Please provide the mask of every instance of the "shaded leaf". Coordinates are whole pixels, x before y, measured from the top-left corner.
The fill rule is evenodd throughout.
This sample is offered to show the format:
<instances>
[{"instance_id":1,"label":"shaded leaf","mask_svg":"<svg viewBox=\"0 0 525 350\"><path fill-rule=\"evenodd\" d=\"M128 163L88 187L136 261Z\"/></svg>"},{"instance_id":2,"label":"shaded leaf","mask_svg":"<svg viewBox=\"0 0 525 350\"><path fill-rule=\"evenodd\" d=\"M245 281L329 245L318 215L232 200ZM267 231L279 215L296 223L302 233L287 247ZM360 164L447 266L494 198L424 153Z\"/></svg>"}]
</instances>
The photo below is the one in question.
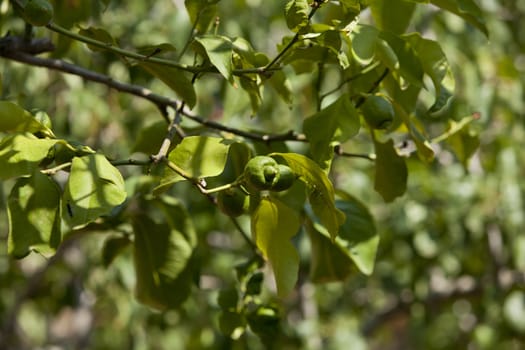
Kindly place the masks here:
<instances>
[{"instance_id":1,"label":"shaded leaf","mask_svg":"<svg viewBox=\"0 0 525 350\"><path fill-rule=\"evenodd\" d=\"M4 137L0 143L0 179L6 179L19 176L32 174L39 164L48 154L50 150L59 140L45 139L39 139L30 134L15 134Z\"/></svg>"},{"instance_id":2,"label":"shaded leaf","mask_svg":"<svg viewBox=\"0 0 525 350\"><path fill-rule=\"evenodd\" d=\"M162 81L175 92L187 104L190 109L194 107L196 103L196 94L191 80L186 77L184 72L175 68L147 61L139 61L137 64L149 73Z\"/></svg>"},{"instance_id":3,"label":"shaded leaf","mask_svg":"<svg viewBox=\"0 0 525 350\"><path fill-rule=\"evenodd\" d=\"M216 35L208 35L197 37L194 40L202 46L212 65L216 67L219 72L232 84L234 83L232 72L233 68L232 60L233 48L231 40L227 37Z\"/></svg>"},{"instance_id":4,"label":"shaded leaf","mask_svg":"<svg viewBox=\"0 0 525 350\"><path fill-rule=\"evenodd\" d=\"M339 191L338 193L342 199L336 202L338 208L345 212L346 218L337 238L332 242L325 228L315 222L307 222L307 228L312 245L312 263L310 272L312 279L316 282L327 282L341 280L347 277L352 271L351 267L353 263L364 275L371 275L374 268L379 239L375 226L374 220L368 209L358 200L349 194Z\"/></svg>"},{"instance_id":5,"label":"shaded leaf","mask_svg":"<svg viewBox=\"0 0 525 350\"><path fill-rule=\"evenodd\" d=\"M392 140L390 140L385 143L374 141L376 156L375 176L374 187L377 192L381 195L386 202L390 202L405 193L407 185L408 172L404 157L398 156Z\"/></svg>"},{"instance_id":6,"label":"shaded leaf","mask_svg":"<svg viewBox=\"0 0 525 350\"><path fill-rule=\"evenodd\" d=\"M160 310L178 307L190 295L193 276L192 264L193 254L193 246L182 233L164 223L157 223L145 216L137 216L133 222L133 228L135 236L134 247L134 262L136 277L136 284L135 293L138 301L151 307Z\"/></svg>"},{"instance_id":7,"label":"shaded leaf","mask_svg":"<svg viewBox=\"0 0 525 350\"><path fill-rule=\"evenodd\" d=\"M131 243L130 238L123 236L113 236L115 237L110 237L104 241L104 244L102 248L102 262L105 267L108 267L118 255L122 253L126 247L128 247Z\"/></svg>"},{"instance_id":8,"label":"shaded leaf","mask_svg":"<svg viewBox=\"0 0 525 350\"><path fill-rule=\"evenodd\" d=\"M52 179L36 170L30 178L22 178L17 181L8 197L8 217L9 225L8 248L8 253L17 258L22 258L34 250L44 255L48 256L54 254L61 240L60 219L60 199L61 195L59 186Z\"/></svg>"},{"instance_id":9,"label":"shaded leaf","mask_svg":"<svg viewBox=\"0 0 525 350\"><path fill-rule=\"evenodd\" d=\"M329 233L330 237L333 239L337 236L340 226L344 223L345 217L343 213L335 207L333 186L325 172L312 160L302 155L295 153L273 153L272 156L279 156L283 158L291 169L306 186L309 201L315 214Z\"/></svg>"},{"instance_id":10,"label":"shaded leaf","mask_svg":"<svg viewBox=\"0 0 525 350\"><path fill-rule=\"evenodd\" d=\"M216 4L220 1L218 0L185 0L184 3L187 11L190 17L192 24L194 24L195 30L200 34L207 32L211 24L212 24L216 17L218 9Z\"/></svg>"},{"instance_id":11,"label":"shaded leaf","mask_svg":"<svg viewBox=\"0 0 525 350\"><path fill-rule=\"evenodd\" d=\"M423 86L423 80L422 82L424 71L420 59L414 49L409 42L394 34L389 32L380 32L380 38L386 41L397 57L399 63L397 67L394 67L393 73L402 88L406 88L408 83L417 86Z\"/></svg>"},{"instance_id":12,"label":"shaded leaf","mask_svg":"<svg viewBox=\"0 0 525 350\"><path fill-rule=\"evenodd\" d=\"M370 5L372 15L377 26L380 30L394 32L392 33L400 34L404 33L409 24L415 9L416 4L406 0L390 0L386 1L382 0L371 0Z\"/></svg>"},{"instance_id":13,"label":"shaded leaf","mask_svg":"<svg viewBox=\"0 0 525 350\"><path fill-rule=\"evenodd\" d=\"M454 77L446 57L438 42L422 38L420 34L414 33L403 37L410 42L415 51L419 57L424 71L431 79L434 85L436 98L434 103L429 112L434 112L438 111L446 105L452 96L455 86Z\"/></svg>"},{"instance_id":14,"label":"shaded leaf","mask_svg":"<svg viewBox=\"0 0 525 350\"><path fill-rule=\"evenodd\" d=\"M326 235L317 230L312 221L308 219L306 222L305 227L309 237L311 245L310 278L314 283L323 283L328 282L341 281L348 277L352 271L352 265L351 261L331 239Z\"/></svg>"},{"instance_id":15,"label":"shaded leaf","mask_svg":"<svg viewBox=\"0 0 525 350\"><path fill-rule=\"evenodd\" d=\"M290 240L298 231L300 227L299 214L276 199L270 198L262 198L258 206L252 215L251 227L255 242L265 258L267 258L274 272L278 295L285 296L292 291L296 283L298 277L299 261L299 255Z\"/></svg>"},{"instance_id":16,"label":"shaded leaf","mask_svg":"<svg viewBox=\"0 0 525 350\"><path fill-rule=\"evenodd\" d=\"M44 135L50 137L55 137L49 126L44 122L35 118L32 114L16 104L9 101L0 101L0 132L24 132L35 133L40 132Z\"/></svg>"},{"instance_id":17,"label":"shaded leaf","mask_svg":"<svg viewBox=\"0 0 525 350\"><path fill-rule=\"evenodd\" d=\"M344 94L331 104L304 121L303 130L310 143L310 151L313 157L321 166L324 170L328 170L334 154L333 150L333 146L346 141L358 133L360 126L360 121L359 116L355 108L348 95Z\"/></svg>"},{"instance_id":18,"label":"shaded leaf","mask_svg":"<svg viewBox=\"0 0 525 350\"><path fill-rule=\"evenodd\" d=\"M354 57L359 63L364 65L370 63L375 58L376 48L379 32L375 27L366 25L357 25L351 33L352 53Z\"/></svg>"},{"instance_id":19,"label":"shaded leaf","mask_svg":"<svg viewBox=\"0 0 525 350\"><path fill-rule=\"evenodd\" d=\"M70 175L65 188L62 205L65 220L71 227L75 227L84 225L103 215L109 214L112 209L126 200L126 194L124 186L124 181L120 172L108 161L104 155L98 154L91 154L83 157L74 157L72 160Z\"/></svg>"}]
</instances>

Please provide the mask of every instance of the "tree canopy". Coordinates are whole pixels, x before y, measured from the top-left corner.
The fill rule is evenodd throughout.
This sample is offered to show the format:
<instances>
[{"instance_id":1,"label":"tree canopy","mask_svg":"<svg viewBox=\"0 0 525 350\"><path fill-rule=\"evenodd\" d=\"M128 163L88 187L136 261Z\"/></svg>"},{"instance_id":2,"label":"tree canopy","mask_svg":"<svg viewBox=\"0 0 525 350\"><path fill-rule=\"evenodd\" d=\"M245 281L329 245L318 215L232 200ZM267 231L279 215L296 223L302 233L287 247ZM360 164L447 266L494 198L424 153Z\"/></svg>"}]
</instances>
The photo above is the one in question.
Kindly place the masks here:
<instances>
[{"instance_id":1,"label":"tree canopy","mask_svg":"<svg viewBox=\"0 0 525 350\"><path fill-rule=\"evenodd\" d=\"M0 348L86 348L307 349L382 348L468 349L519 349L525 336L525 261L523 156L525 104L525 6L519 0L290 0L285 2L252 0L92 1L0 0L0 206Z\"/></svg>"}]
</instances>

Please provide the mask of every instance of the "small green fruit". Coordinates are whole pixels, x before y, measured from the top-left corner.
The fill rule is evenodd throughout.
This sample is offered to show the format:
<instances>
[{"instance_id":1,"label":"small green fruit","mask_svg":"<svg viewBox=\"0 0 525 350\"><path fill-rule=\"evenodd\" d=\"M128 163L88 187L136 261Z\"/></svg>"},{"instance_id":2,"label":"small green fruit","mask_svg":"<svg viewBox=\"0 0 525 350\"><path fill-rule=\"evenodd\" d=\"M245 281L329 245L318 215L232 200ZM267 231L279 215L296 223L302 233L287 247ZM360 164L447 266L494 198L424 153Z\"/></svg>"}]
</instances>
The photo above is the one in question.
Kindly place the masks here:
<instances>
[{"instance_id":1,"label":"small green fruit","mask_svg":"<svg viewBox=\"0 0 525 350\"><path fill-rule=\"evenodd\" d=\"M278 174L277 162L273 158L266 156L256 156L248 161L245 167L244 172L244 177L246 182L248 186L258 190L267 190L271 189L273 181Z\"/></svg>"},{"instance_id":2,"label":"small green fruit","mask_svg":"<svg viewBox=\"0 0 525 350\"><path fill-rule=\"evenodd\" d=\"M292 172L291 168L287 166L282 164L278 164L277 167L278 171L278 175L273 182L270 190L278 192L286 190L292 186L296 178L295 174Z\"/></svg>"},{"instance_id":3,"label":"small green fruit","mask_svg":"<svg viewBox=\"0 0 525 350\"><path fill-rule=\"evenodd\" d=\"M248 197L238 188L230 188L230 189L219 192L217 199L217 204L220 210L225 214L232 217L237 217L243 214L247 205L247 201Z\"/></svg>"},{"instance_id":4,"label":"small green fruit","mask_svg":"<svg viewBox=\"0 0 525 350\"><path fill-rule=\"evenodd\" d=\"M52 19L54 14L54 10L52 4L45 0L28 0L23 10L23 16L26 21L30 24L34 26L44 26L48 24Z\"/></svg>"},{"instance_id":5,"label":"small green fruit","mask_svg":"<svg viewBox=\"0 0 525 350\"><path fill-rule=\"evenodd\" d=\"M395 113L392 105L389 100L382 96L378 95L372 95L367 98L361 107L361 111L365 120L372 128L377 129L385 129L389 127L393 122Z\"/></svg>"}]
</instances>

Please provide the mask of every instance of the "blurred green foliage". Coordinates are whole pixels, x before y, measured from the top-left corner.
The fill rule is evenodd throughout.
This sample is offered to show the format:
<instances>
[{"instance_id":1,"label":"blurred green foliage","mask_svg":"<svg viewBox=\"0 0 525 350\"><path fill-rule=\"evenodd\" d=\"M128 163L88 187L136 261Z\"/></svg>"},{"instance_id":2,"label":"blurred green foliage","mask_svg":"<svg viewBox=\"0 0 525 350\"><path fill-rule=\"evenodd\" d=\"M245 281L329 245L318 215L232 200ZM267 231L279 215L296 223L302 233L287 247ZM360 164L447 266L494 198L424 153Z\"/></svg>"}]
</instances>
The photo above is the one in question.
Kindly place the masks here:
<instances>
[{"instance_id":1,"label":"blurred green foliage","mask_svg":"<svg viewBox=\"0 0 525 350\"><path fill-rule=\"evenodd\" d=\"M429 135L440 135L455 121L479 111L480 118L437 147L435 162L425 166L414 153L407 158L409 177L406 195L387 205L373 190L373 164L360 158L335 157L332 164L333 184L368 205L373 215L380 240L374 272L368 277L353 271L345 281L314 285L307 277L311 251L303 232L293 239L300 256L299 282L294 294L278 300L266 282L261 286L258 261L248 261L247 247L232 223L187 183L178 184L174 192L191 214L198 243L195 259L200 260L200 288L192 287L191 297L180 308L159 312L138 303L133 296L134 287L133 250L128 241L131 227L124 225L119 230L79 232L50 260L34 253L20 261L7 256L7 196L15 181L6 179L0 187L0 342L1 348L127 349L261 349L265 346L292 349L376 349L521 349L525 341L525 215L524 210L525 112L525 4L519 0L479 0L489 38L456 15L417 3L407 30L438 41L448 59L456 81L455 99L442 111L429 117L427 110L435 102L432 90L423 93L416 110L417 119L429 126ZM72 76L0 58L0 99L16 101L24 108L45 111L52 117L56 137L80 141L116 160L127 156L143 129L163 118L151 103ZM162 57L177 57L190 34L191 23L183 1L56 1L56 22L64 26L102 27L125 48L171 43L177 50ZM276 133L289 130L317 111L310 102L314 97L315 76L297 73L290 82L295 93L291 107L271 89L266 89L256 118L250 118L253 106L249 94L218 76L207 76L194 84L198 99L194 112L243 130L265 130ZM281 1L226 0L217 3L217 31L227 37L243 37L257 49L273 58L280 40L289 34ZM126 82L143 85L160 94L173 97L173 92L162 82L108 52L92 53L82 44L37 27L34 35L49 36L58 44L53 57L66 57L79 65ZM7 0L0 1L0 32L23 32L23 22L13 14ZM137 167L121 168L128 188L151 190L152 185ZM360 135L348 142L351 151L370 153L370 144ZM194 134L202 133L199 125L185 120L183 125ZM285 151L275 142L264 153ZM363 21L373 23L369 12L364 12ZM241 227L250 227L246 217L239 220ZM293 199L282 198L292 208Z\"/></svg>"}]
</instances>

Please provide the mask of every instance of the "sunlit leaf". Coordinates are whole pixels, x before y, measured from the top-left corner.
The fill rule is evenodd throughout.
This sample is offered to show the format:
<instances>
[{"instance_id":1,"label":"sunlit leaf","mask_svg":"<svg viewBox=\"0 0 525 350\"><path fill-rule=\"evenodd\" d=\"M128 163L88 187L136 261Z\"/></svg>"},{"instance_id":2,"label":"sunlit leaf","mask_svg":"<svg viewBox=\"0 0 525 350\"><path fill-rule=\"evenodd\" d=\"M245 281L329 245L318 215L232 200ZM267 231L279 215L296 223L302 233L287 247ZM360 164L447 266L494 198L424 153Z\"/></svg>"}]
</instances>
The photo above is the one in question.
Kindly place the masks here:
<instances>
[{"instance_id":1,"label":"sunlit leaf","mask_svg":"<svg viewBox=\"0 0 525 350\"><path fill-rule=\"evenodd\" d=\"M268 260L274 272L278 295L285 296L292 291L296 283L298 277L299 261L299 255L290 240L298 232L300 225L299 216L297 212L282 203L276 199L270 198L262 198L256 210L252 215L251 227L255 242L257 246Z\"/></svg>"},{"instance_id":2,"label":"sunlit leaf","mask_svg":"<svg viewBox=\"0 0 525 350\"><path fill-rule=\"evenodd\" d=\"M310 151L314 159L320 164L323 169L328 170L334 154L333 149L334 145L346 141L358 133L360 126L360 121L359 116L355 108L348 95L344 94L333 103L305 120L303 126L304 132L310 143Z\"/></svg>"},{"instance_id":3,"label":"sunlit leaf","mask_svg":"<svg viewBox=\"0 0 525 350\"><path fill-rule=\"evenodd\" d=\"M13 134L3 138L0 143L0 179L5 179L19 176L32 174L39 164L48 154L51 148L59 141L50 139L39 139L30 134Z\"/></svg>"},{"instance_id":4,"label":"sunlit leaf","mask_svg":"<svg viewBox=\"0 0 525 350\"><path fill-rule=\"evenodd\" d=\"M392 140L390 140L385 143L381 143L377 141L374 142L376 157L375 175L374 188L383 198L386 202L390 202L405 193L407 185L408 172L404 157L398 156Z\"/></svg>"},{"instance_id":5,"label":"sunlit leaf","mask_svg":"<svg viewBox=\"0 0 525 350\"><path fill-rule=\"evenodd\" d=\"M186 172L187 175L193 178L205 178L220 175L223 171L227 161L228 151L233 141L215 137L201 136L190 136L185 138L168 154L168 160ZM167 167L157 191L161 191L166 188L177 182L185 180L186 179Z\"/></svg>"},{"instance_id":6,"label":"sunlit leaf","mask_svg":"<svg viewBox=\"0 0 525 350\"><path fill-rule=\"evenodd\" d=\"M231 40L227 37L215 35L208 35L197 37L194 40L202 46L212 65L216 67L220 74L232 84L234 83L232 72L233 68L232 59L233 49Z\"/></svg>"},{"instance_id":7,"label":"sunlit leaf","mask_svg":"<svg viewBox=\"0 0 525 350\"><path fill-rule=\"evenodd\" d=\"M55 136L49 126L35 118L32 114L16 104L9 101L0 101L0 132L27 132L32 133L41 132L44 136L53 137Z\"/></svg>"},{"instance_id":8,"label":"sunlit leaf","mask_svg":"<svg viewBox=\"0 0 525 350\"><path fill-rule=\"evenodd\" d=\"M60 189L56 183L47 176L36 170L31 177L19 179L16 183L8 197L8 217L9 225L8 248L8 253L17 258L25 257L32 249L44 255L48 256L53 254L61 241L60 218Z\"/></svg>"},{"instance_id":9,"label":"sunlit leaf","mask_svg":"<svg viewBox=\"0 0 525 350\"><path fill-rule=\"evenodd\" d=\"M323 226L327 229L331 238L334 239L337 235L340 227L343 223L345 219L345 214L335 207L333 186L326 174L314 161L305 156L295 153L274 153L270 155L280 156L284 159L293 172L299 176L299 180L305 183L310 204L315 214L318 218Z\"/></svg>"},{"instance_id":10,"label":"sunlit leaf","mask_svg":"<svg viewBox=\"0 0 525 350\"><path fill-rule=\"evenodd\" d=\"M82 157L74 157L72 160L70 175L65 188L62 204L63 208L63 215L65 219L71 227L77 227L88 223L103 215L109 214L112 209L123 202L126 198L126 192L124 188L124 181L120 172L101 154L92 154Z\"/></svg>"}]
</instances>

